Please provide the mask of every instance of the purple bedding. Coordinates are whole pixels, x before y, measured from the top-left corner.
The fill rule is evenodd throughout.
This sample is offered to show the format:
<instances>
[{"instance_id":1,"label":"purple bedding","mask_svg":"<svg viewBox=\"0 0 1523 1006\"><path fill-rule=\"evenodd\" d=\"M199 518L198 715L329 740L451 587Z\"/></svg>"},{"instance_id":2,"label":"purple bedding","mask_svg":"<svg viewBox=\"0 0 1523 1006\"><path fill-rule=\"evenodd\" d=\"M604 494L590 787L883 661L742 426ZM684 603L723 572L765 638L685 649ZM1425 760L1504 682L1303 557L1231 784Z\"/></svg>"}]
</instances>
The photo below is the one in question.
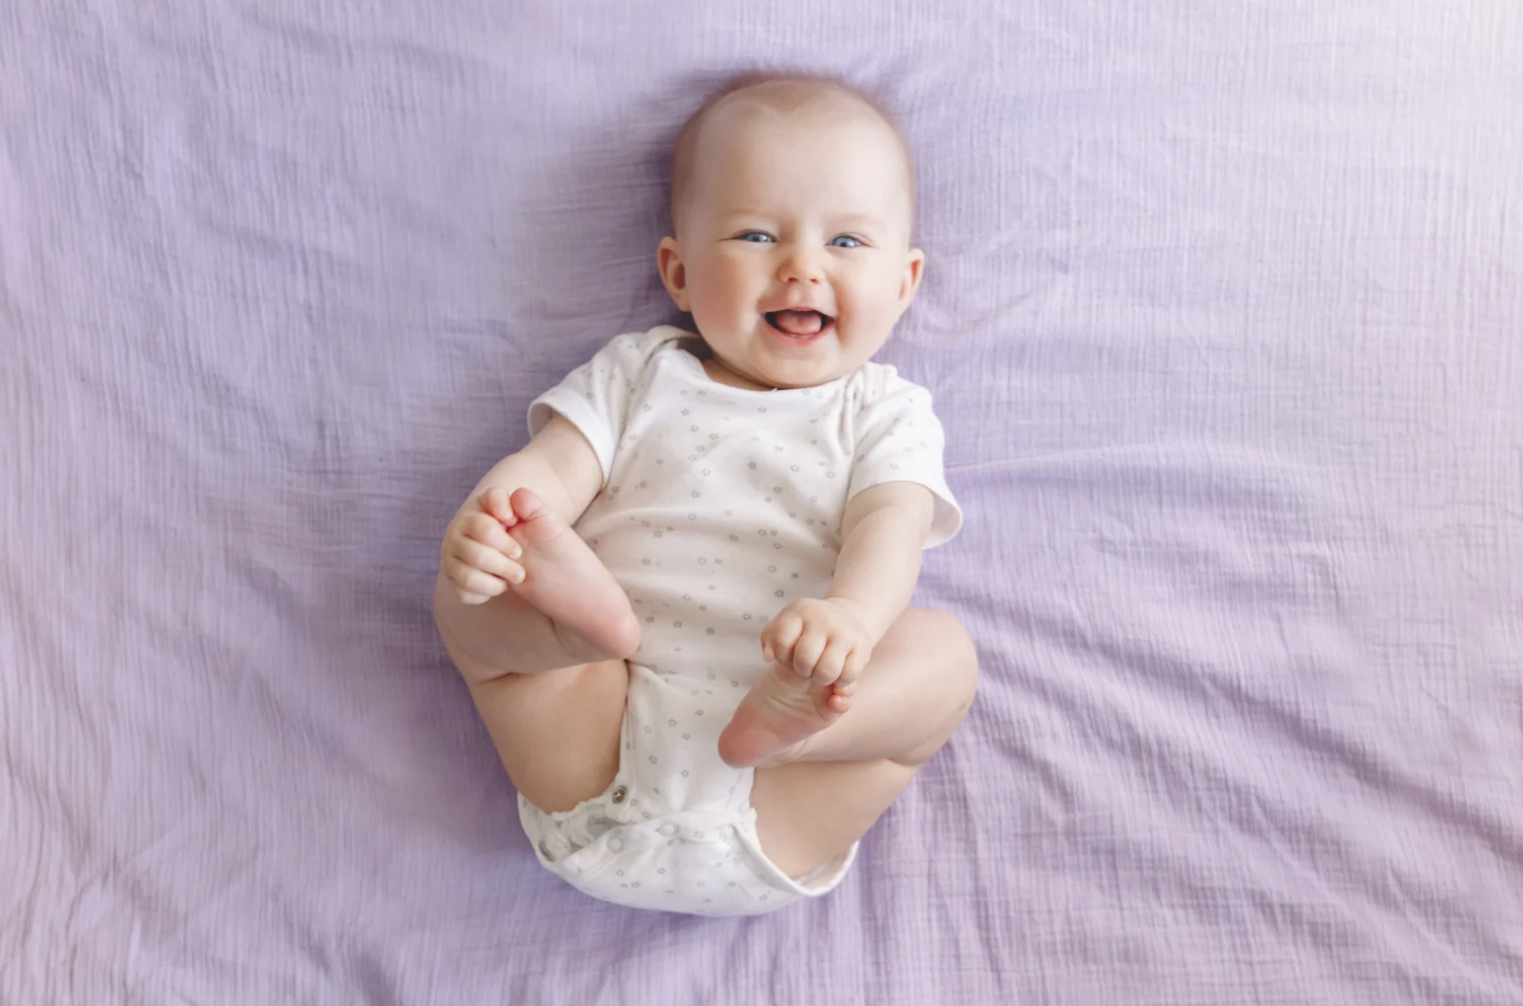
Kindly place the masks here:
<instances>
[{"instance_id":1,"label":"purple bedding","mask_svg":"<svg viewBox=\"0 0 1523 1006\"><path fill-rule=\"evenodd\" d=\"M0 1003L11 1004L907 1004L1522 1004L1523 996L1523 9L1514 0L928 4L338 0L0 0ZM927 557L918 603L956 612L981 646L981 696L964 728L867 839L855 872L829 899L770 917L719 921L639 913L587 900L538 867L518 826L512 790L433 629L428 602L442 527L482 470L525 441L525 404L615 334L673 318L653 266L663 222L665 144L708 88L733 70L761 66L836 70L884 95L919 154L927 282L883 358L935 392L966 530Z\"/></svg>"}]
</instances>

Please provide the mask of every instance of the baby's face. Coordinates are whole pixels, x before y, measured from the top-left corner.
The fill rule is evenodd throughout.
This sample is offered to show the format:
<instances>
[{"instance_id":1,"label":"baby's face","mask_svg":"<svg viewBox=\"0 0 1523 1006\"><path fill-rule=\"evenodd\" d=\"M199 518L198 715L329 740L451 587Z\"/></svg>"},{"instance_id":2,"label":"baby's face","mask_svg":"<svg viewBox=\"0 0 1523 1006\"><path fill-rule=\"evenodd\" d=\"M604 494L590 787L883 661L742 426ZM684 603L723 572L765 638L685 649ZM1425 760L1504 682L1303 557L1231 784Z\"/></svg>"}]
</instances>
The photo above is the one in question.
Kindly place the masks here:
<instances>
[{"instance_id":1,"label":"baby's face","mask_svg":"<svg viewBox=\"0 0 1523 1006\"><path fill-rule=\"evenodd\" d=\"M708 371L716 380L751 388L794 388L821 384L850 373L880 349L917 289L925 256L909 246L912 210L904 161L890 128L865 113L777 112L746 109L723 112L705 125L695 152L692 186L679 219L679 233L662 241L659 256L663 280L679 308L689 311L715 358Z\"/></svg>"}]
</instances>

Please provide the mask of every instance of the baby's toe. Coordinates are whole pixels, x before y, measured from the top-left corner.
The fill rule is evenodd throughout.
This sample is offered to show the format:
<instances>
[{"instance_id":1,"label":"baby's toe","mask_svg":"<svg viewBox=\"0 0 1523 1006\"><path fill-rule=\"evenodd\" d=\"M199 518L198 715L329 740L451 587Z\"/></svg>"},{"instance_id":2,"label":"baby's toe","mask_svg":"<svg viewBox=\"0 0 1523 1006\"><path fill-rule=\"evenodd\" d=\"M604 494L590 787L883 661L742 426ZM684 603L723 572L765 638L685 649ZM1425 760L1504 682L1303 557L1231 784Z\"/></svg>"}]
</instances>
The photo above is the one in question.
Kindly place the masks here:
<instances>
[{"instance_id":1,"label":"baby's toe","mask_svg":"<svg viewBox=\"0 0 1523 1006\"><path fill-rule=\"evenodd\" d=\"M519 520L530 521L543 516L549 513L548 507L538 495L526 487L521 487L513 492L508 501L511 505L512 511Z\"/></svg>"}]
</instances>

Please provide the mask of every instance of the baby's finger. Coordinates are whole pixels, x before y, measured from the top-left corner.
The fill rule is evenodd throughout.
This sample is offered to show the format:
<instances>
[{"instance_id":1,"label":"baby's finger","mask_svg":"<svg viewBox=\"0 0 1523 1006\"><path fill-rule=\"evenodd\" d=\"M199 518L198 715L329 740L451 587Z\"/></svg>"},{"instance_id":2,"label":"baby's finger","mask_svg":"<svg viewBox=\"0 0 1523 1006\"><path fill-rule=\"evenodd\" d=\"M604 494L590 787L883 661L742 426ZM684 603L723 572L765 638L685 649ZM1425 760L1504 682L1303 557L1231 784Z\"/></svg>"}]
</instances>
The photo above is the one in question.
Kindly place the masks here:
<instances>
[{"instance_id":1,"label":"baby's finger","mask_svg":"<svg viewBox=\"0 0 1523 1006\"><path fill-rule=\"evenodd\" d=\"M833 683L842 677L846 663L851 651L851 643L843 641L831 641L826 647L815 667L814 676L818 684L825 685Z\"/></svg>"},{"instance_id":2,"label":"baby's finger","mask_svg":"<svg viewBox=\"0 0 1523 1006\"><path fill-rule=\"evenodd\" d=\"M803 627L803 619L793 611L786 610L772 621L762 635L763 656L767 661L792 664L794 647Z\"/></svg>"},{"instance_id":3,"label":"baby's finger","mask_svg":"<svg viewBox=\"0 0 1523 1006\"><path fill-rule=\"evenodd\" d=\"M465 595L471 594L495 597L506 589L507 585L502 579L475 568L452 557L446 564L446 575L459 596L463 599Z\"/></svg>"},{"instance_id":4,"label":"baby's finger","mask_svg":"<svg viewBox=\"0 0 1523 1006\"><path fill-rule=\"evenodd\" d=\"M445 573L456 591L457 596L465 603L479 603L466 600L467 596L482 596L485 600L499 595L508 588L504 580L461 562L458 558L451 558L445 562Z\"/></svg>"},{"instance_id":5,"label":"baby's finger","mask_svg":"<svg viewBox=\"0 0 1523 1006\"><path fill-rule=\"evenodd\" d=\"M460 553L460 546L456 545L454 550L445 555L445 574L463 591L471 591L475 594L501 594L501 591L481 591L471 586L472 583L484 583L480 580L472 580L472 574L480 574L490 585L490 581L502 582L505 578L482 569L475 562L469 562ZM502 556L498 551L498 560ZM481 548L480 544L473 548Z\"/></svg>"},{"instance_id":6,"label":"baby's finger","mask_svg":"<svg viewBox=\"0 0 1523 1006\"><path fill-rule=\"evenodd\" d=\"M811 677L826 647L827 640L823 632L815 629L806 629L794 648L792 665L799 676L806 678Z\"/></svg>"},{"instance_id":7,"label":"baby's finger","mask_svg":"<svg viewBox=\"0 0 1523 1006\"><path fill-rule=\"evenodd\" d=\"M496 519L486 514L473 515L462 522L463 537L476 541L510 557L516 559L522 554L522 548Z\"/></svg>"},{"instance_id":8,"label":"baby's finger","mask_svg":"<svg viewBox=\"0 0 1523 1006\"><path fill-rule=\"evenodd\" d=\"M517 560L522 556L522 549L518 547L516 542L510 542L512 548L507 555L502 549L493 548L472 539L462 539L456 545L453 554L468 565L507 579L513 579L513 573L522 571L521 563Z\"/></svg>"},{"instance_id":9,"label":"baby's finger","mask_svg":"<svg viewBox=\"0 0 1523 1006\"><path fill-rule=\"evenodd\" d=\"M854 646L844 663L841 680L848 683L853 682L862 674L870 660L871 654L871 647Z\"/></svg>"},{"instance_id":10,"label":"baby's finger","mask_svg":"<svg viewBox=\"0 0 1523 1006\"><path fill-rule=\"evenodd\" d=\"M511 527L518 521L511 507L508 490L498 487L493 487L486 490L479 499L482 510L497 520L503 525Z\"/></svg>"},{"instance_id":11,"label":"baby's finger","mask_svg":"<svg viewBox=\"0 0 1523 1006\"><path fill-rule=\"evenodd\" d=\"M524 557L524 547L514 540L512 535L499 526L494 524L485 530L478 525L470 525L465 536L457 537L451 549L454 554L472 565L477 565L478 559L489 554L518 562ZM492 524L490 517L480 517L488 524ZM480 566L488 571L493 571L487 566Z\"/></svg>"}]
</instances>

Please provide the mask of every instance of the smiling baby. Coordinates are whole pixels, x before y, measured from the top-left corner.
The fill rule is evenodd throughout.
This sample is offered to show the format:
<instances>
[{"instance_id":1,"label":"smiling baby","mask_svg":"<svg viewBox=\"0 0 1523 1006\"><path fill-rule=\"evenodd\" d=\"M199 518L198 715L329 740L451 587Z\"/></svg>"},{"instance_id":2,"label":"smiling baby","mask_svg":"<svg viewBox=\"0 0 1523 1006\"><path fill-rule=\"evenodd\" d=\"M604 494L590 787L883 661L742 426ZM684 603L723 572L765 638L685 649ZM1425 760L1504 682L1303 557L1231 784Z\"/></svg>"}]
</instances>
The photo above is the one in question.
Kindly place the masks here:
<instances>
[{"instance_id":1,"label":"smiling baby","mask_svg":"<svg viewBox=\"0 0 1523 1006\"><path fill-rule=\"evenodd\" d=\"M949 614L909 607L924 549L950 539L962 518L942 472L943 436L927 390L872 361L919 287L925 255L911 245L915 178L907 145L880 108L842 83L812 77L743 80L712 97L684 126L674 153L670 235L660 242L657 261L665 287L697 332L666 326L618 337L530 406L531 443L489 470L444 534L435 620L519 794L520 819L544 866L587 894L627 906L708 915L758 914L831 891L846 875L862 837L960 724L974 697L978 660L966 630Z\"/></svg>"}]
</instances>

